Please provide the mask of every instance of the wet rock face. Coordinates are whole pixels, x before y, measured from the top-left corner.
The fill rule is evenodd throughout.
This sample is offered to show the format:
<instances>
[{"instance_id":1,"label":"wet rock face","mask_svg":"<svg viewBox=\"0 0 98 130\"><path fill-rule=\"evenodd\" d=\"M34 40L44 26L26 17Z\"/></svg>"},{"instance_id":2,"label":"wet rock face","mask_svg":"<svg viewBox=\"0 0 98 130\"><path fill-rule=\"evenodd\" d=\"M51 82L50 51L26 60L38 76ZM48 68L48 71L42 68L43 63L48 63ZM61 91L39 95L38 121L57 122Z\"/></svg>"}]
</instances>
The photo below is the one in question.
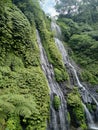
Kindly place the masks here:
<instances>
[{"instance_id":1,"label":"wet rock face","mask_svg":"<svg viewBox=\"0 0 98 130\"><path fill-rule=\"evenodd\" d=\"M83 102L86 103L93 103L93 99L91 95L92 93L90 95L90 89L89 89L84 85L81 84L79 77L80 77L78 72L76 72L80 70L79 69L74 62L75 61L71 61L67 53L66 49L65 49L63 44L61 40L60 41L58 36L62 35L61 34L60 28L55 22L53 23L52 24L52 29L56 31L54 32L59 32L57 33L56 33L55 38L55 42L62 56L62 59L67 69L69 75L70 81L70 87L73 88L73 86L77 86L79 89L80 93L82 97ZM97 89L93 89L94 94L96 90Z\"/></svg>"},{"instance_id":2,"label":"wet rock face","mask_svg":"<svg viewBox=\"0 0 98 130\"><path fill-rule=\"evenodd\" d=\"M68 130L69 126L68 120L67 117L67 107L65 98L60 86L55 80L54 75L54 71L52 65L51 66L49 62L48 61L48 57L47 59L46 53L42 45L40 37L38 31L37 32L37 41L39 46L40 52L41 65L42 69L43 70L46 77L48 81L48 83L50 90L50 97L51 101L50 106L50 120L47 130Z\"/></svg>"}]
</instances>

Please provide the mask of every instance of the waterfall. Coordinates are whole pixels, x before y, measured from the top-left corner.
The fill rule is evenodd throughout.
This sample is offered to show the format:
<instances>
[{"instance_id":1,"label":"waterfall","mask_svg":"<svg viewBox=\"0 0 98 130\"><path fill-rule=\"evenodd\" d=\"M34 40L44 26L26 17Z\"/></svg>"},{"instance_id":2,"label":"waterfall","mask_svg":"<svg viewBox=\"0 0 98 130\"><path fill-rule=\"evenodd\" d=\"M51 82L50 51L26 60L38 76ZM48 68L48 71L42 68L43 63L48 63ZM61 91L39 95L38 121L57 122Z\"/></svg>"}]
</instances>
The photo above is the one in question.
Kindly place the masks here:
<instances>
[{"instance_id":1,"label":"waterfall","mask_svg":"<svg viewBox=\"0 0 98 130\"><path fill-rule=\"evenodd\" d=\"M93 124L94 126L94 122L90 113L87 108L85 104L82 104L85 110L87 117L87 121L88 119L89 124Z\"/></svg>"},{"instance_id":2,"label":"waterfall","mask_svg":"<svg viewBox=\"0 0 98 130\"><path fill-rule=\"evenodd\" d=\"M68 66L71 72L73 72L74 76L76 80L77 85L79 89L79 91L82 97L83 102L86 103L91 103L92 101L95 102L95 103L98 107L98 103L95 98L91 95L90 94L86 88L81 84L78 77L77 72L75 68L71 63L68 56L67 52L62 42L59 38L61 34L60 27L56 24L57 23L53 21L51 24L52 31L57 32L54 39L55 39L55 42L62 56L62 61L63 59L64 64ZM86 115L88 120L88 124L90 129L98 129L98 127L95 126L94 122L90 113L86 106L83 104Z\"/></svg>"},{"instance_id":3,"label":"waterfall","mask_svg":"<svg viewBox=\"0 0 98 130\"><path fill-rule=\"evenodd\" d=\"M75 68L70 62L68 55L63 44L61 40L59 40L57 36L56 34L55 41L55 42L62 56L62 57L64 64L68 66L72 73L73 71L74 75L74 76L76 80L77 85L81 91L82 95L81 93L84 102L86 103L89 102L91 103L92 102L92 98L89 94L87 90L85 88L80 82ZM59 31L60 29L60 27L54 22L53 21L52 26L51 24L53 31L54 29L56 33L56 31L59 32L60 32L59 36L60 34L61 36L61 32Z\"/></svg>"},{"instance_id":4,"label":"waterfall","mask_svg":"<svg viewBox=\"0 0 98 130\"><path fill-rule=\"evenodd\" d=\"M82 104L84 108L87 120L89 128L93 130L98 130L98 128L94 123L93 119L90 113L85 104Z\"/></svg>"},{"instance_id":5,"label":"waterfall","mask_svg":"<svg viewBox=\"0 0 98 130\"><path fill-rule=\"evenodd\" d=\"M39 46L40 52L40 57L42 70L43 70L48 82L48 85L50 89L50 101L51 99L50 108L50 120L49 125L47 129L48 130L68 130L68 123L69 125L67 117L68 113L67 112L67 108L66 101L59 85L55 80L54 75L53 67L48 61L48 57L47 59L46 53L42 45L41 40L39 34L38 30L37 32L36 30L37 36L37 41ZM54 95L58 96L60 99L60 106L58 110L55 110L53 105Z\"/></svg>"}]
</instances>

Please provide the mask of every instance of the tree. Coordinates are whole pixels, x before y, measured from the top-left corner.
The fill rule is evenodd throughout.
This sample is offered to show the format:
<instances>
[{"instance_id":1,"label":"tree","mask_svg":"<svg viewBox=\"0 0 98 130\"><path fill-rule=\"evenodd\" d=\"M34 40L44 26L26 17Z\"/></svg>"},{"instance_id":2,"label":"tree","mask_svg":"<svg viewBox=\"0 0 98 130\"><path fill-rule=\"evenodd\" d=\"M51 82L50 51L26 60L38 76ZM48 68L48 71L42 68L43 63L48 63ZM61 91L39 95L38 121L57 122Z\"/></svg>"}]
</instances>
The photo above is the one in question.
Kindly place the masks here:
<instances>
[{"instance_id":1,"label":"tree","mask_svg":"<svg viewBox=\"0 0 98 130\"><path fill-rule=\"evenodd\" d=\"M95 22L96 22L96 17L98 14L95 13L98 12L97 8L98 4L98 0L92 0L94 1L90 0L82 0L80 3L78 10L80 16L85 17L84 19L86 20L82 22L90 23ZM95 15L96 15L96 16L95 17Z\"/></svg>"},{"instance_id":2,"label":"tree","mask_svg":"<svg viewBox=\"0 0 98 130\"><path fill-rule=\"evenodd\" d=\"M58 13L59 12L61 14L66 14L70 15L76 12L77 12L78 6L79 1L77 0L58 0L60 1L56 1L56 6L55 7Z\"/></svg>"},{"instance_id":3,"label":"tree","mask_svg":"<svg viewBox=\"0 0 98 130\"><path fill-rule=\"evenodd\" d=\"M72 18L76 21L88 23L96 22L98 19L98 0L92 0L94 1L90 0L56 0L56 5L55 7L58 13L59 12L61 14L66 15L66 17L68 17Z\"/></svg>"}]
</instances>

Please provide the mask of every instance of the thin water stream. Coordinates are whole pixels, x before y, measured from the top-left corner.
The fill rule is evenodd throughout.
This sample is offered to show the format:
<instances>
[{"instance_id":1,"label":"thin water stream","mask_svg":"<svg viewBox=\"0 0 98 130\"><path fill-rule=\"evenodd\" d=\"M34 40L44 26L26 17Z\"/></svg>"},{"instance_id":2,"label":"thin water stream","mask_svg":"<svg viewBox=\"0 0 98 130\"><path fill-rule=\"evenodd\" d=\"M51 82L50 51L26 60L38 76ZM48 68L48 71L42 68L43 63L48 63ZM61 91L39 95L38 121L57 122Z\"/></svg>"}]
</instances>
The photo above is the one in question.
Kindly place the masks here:
<instances>
[{"instance_id":1,"label":"thin water stream","mask_svg":"<svg viewBox=\"0 0 98 130\"><path fill-rule=\"evenodd\" d=\"M48 82L50 90L50 98L51 102L50 107L50 120L47 130L68 130L69 126L68 120L67 117L67 108L66 101L62 92L58 83L55 81L54 74L53 66L48 62L48 57L47 59L46 53L42 45L41 40L39 34L38 30L37 32L36 30L37 34L37 41L39 46L40 52L40 58L42 70L43 70ZM55 95L59 97L60 98L60 102L61 102L58 110L55 110L53 104L54 97Z\"/></svg>"}]
</instances>

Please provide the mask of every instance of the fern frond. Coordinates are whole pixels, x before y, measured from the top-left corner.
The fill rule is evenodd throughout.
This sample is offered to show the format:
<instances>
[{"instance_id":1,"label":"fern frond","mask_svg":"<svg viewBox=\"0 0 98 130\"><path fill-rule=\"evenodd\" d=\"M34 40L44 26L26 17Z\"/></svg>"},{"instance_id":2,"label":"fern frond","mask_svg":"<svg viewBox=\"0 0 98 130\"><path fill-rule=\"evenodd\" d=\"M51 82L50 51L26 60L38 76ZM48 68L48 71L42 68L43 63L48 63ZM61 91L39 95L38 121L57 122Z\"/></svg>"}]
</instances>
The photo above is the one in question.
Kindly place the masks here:
<instances>
[{"instance_id":1,"label":"fern frond","mask_svg":"<svg viewBox=\"0 0 98 130\"><path fill-rule=\"evenodd\" d=\"M32 113L29 108L28 108L25 106L18 106L15 110L15 114L19 116L20 115L26 118L30 117L32 114Z\"/></svg>"},{"instance_id":2,"label":"fern frond","mask_svg":"<svg viewBox=\"0 0 98 130\"><path fill-rule=\"evenodd\" d=\"M10 103L0 99L0 111L1 111L7 114L9 113L13 113L15 109L15 106L14 105Z\"/></svg>"},{"instance_id":3,"label":"fern frond","mask_svg":"<svg viewBox=\"0 0 98 130\"><path fill-rule=\"evenodd\" d=\"M32 115L37 113L38 115L39 113L39 112L36 107L36 104L33 98L33 96L27 96L16 94L8 94L4 95L1 95L0 98L1 103L0 106L1 106L0 108L2 108L2 112L3 111L5 112L7 108L8 113L9 112L13 112L17 115L20 115L26 117L30 117Z\"/></svg>"}]
</instances>

